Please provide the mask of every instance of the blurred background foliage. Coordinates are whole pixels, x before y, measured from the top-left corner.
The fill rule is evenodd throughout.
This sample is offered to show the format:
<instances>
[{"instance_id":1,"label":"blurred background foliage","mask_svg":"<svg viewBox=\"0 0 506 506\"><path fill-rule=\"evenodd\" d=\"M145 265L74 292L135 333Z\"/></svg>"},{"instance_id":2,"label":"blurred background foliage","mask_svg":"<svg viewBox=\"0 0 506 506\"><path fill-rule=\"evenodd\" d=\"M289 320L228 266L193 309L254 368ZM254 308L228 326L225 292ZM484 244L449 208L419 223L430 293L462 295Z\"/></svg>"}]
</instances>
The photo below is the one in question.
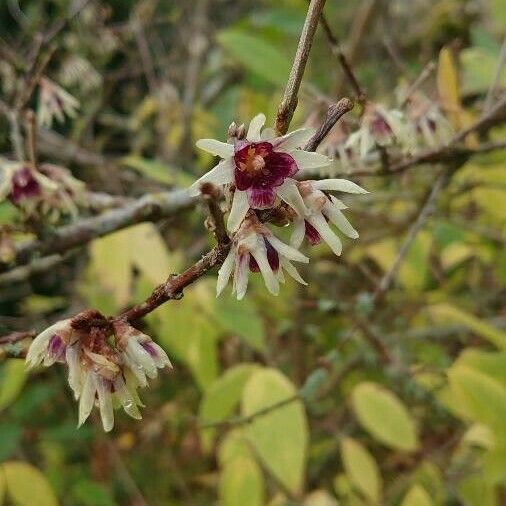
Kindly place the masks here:
<instances>
[{"instance_id":1,"label":"blurred background foliage","mask_svg":"<svg viewBox=\"0 0 506 506\"><path fill-rule=\"evenodd\" d=\"M309 288L286 284L277 299L269 296L257 278L243 303L227 295L214 299L214 273L187 290L183 299L166 304L147 318L144 325L175 361L175 370L162 375L144 395L143 421L138 422L118 414L114 431L106 436L95 419L76 431L76 408L58 366L27 375L22 359L4 359L0 373L0 504L49 506L176 505L387 505L420 506L441 505L492 506L506 503L506 400L505 227L506 174L504 151L473 158L456 173L438 201L435 215L417 236L404 261L395 284L378 306L371 303L379 279L392 265L421 200L434 179L434 167L423 165L395 177L367 178L357 181L372 192L355 203L349 215L362 235L336 260L324 246L314 248L311 266L303 270ZM135 197L156 189L185 186L211 166L211 158L193 150L199 137L224 138L230 121L243 122L263 110L272 124L308 5L304 0L198 0L190 2L143 0L93 0L58 35L48 74L81 101L79 115L39 139L40 158L66 165L92 189ZM369 96L394 107L396 85L414 80L428 61L437 61L443 46L457 55L455 67L439 69L439 93L456 92L462 113L475 119L496 71L506 20L506 5L500 0L370 0L342 2L328 0L325 11ZM110 315L143 298L170 273L182 270L213 244L204 232L202 211L183 211L156 224L141 224L96 240L49 271L0 285L0 334L38 327L91 306ZM352 95L320 29L313 47L294 124L315 123L327 107L319 98ZM1 37L20 55L27 56L35 32L44 31L68 12L67 0L7 0L0 5ZM0 223L11 224L20 219L14 206L1 203ZM4 94L12 84L12 67L1 61L0 78ZM425 93L436 101L439 94L436 74L423 83ZM292 401L250 421L247 416L287 399ZM336 369L340 374L322 396L314 394ZM0 124L0 149L8 153L8 127ZM458 83L449 86L446 72L458 72ZM491 131L492 139L504 138L504 127Z\"/></svg>"}]
</instances>

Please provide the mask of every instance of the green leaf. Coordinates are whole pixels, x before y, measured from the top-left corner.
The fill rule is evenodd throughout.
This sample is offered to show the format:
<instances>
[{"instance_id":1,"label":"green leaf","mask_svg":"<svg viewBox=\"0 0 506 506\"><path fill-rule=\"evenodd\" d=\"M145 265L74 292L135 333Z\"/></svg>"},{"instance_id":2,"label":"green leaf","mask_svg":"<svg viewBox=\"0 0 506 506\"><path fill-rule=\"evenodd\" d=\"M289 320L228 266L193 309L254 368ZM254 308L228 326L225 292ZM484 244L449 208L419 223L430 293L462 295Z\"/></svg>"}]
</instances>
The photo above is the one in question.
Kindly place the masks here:
<instances>
[{"instance_id":1,"label":"green leaf","mask_svg":"<svg viewBox=\"0 0 506 506\"><path fill-rule=\"evenodd\" d=\"M9 359L1 366L0 373L0 411L12 403L16 398L20 392L24 384L26 377L26 368L25 361L21 359Z\"/></svg>"},{"instance_id":2,"label":"green leaf","mask_svg":"<svg viewBox=\"0 0 506 506\"><path fill-rule=\"evenodd\" d=\"M504 435L506 431L504 424L504 420L506 420L506 389L500 383L489 376L481 372L464 365L458 365L452 367L448 372L449 383L452 392L458 401L459 406L471 420L481 422Z\"/></svg>"},{"instance_id":3,"label":"green leaf","mask_svg":"<svg viewBox=\"0 0 506 506\"><path fill-rule=\"evenodd\" d=\"M419 485L414 485L408 492L404 498L402 502L401 506L432 506L433 503L430 497L423 487Z\"/></svg>"},{"instance_id":4,"label":"green leaf","mask_svg":"<svg viewBox=\"0 0 506 506\"><path fill-rule=\"evenodd\" d=\"M154 160L147 159L134 155L130 155L122 158L121 163L126 166L134 170L140 174L148 178L161 183L171 185L175 183L173 174L174 168L166 165L165 163Z\"/></svg>"},{"instance_id":5,"label":"green leaf","mask_svg":"<svg viewBox=\"0 0 506 506\"><path fill-rule=\"evenodd\" d=\"M367 382L363 382L356 386L352 394L353 407L360 424L375 438L387 446L401 450L410 451L417 450L418 442L414 423L402 402L391 392L378 384Z\"/></svg>"},{"instance_id":6,"label":"green leaf","mask_svg":"<svg viewBox=\"0 0 506 506\"><path fill-rule=\"evenodd\" d=\"M265 348L265 331L261 316L257 310L254 303L249 299L238 301L234 298L225 296L215 302L210 313L210 317L214 318L224 329L230 332L235 333L253 348L258 351L263 351Z\"/></svg>"},{"instance_id":7,"label":"green leaf","mask_svg":"<svg viewBox=\"0 0 506 506\"><path fill-rule=\"evenodd\" d=\"M8 422L0 424L0 461L7 459L16 449L19 443L21 437L22 431L22 427L15 423ZM1 499L0 502L1 505Z\"/></svg>"},{"instance_id":8,"label":"green leaf","mask_svg":"<svg viewBox=\"0 0 506 506\"><path fill-rule=\"evenodd\" d=\"M263 39L249 34L236 29L229 29L220 32L217 36L217 40L227 52L243 66L248 70L268 81L277 85L284 86L290 70L290 65L289 61L279 50Z\"/></svg>"},{"instance_id":9,"label":"green leaf","mask_svg":"<svg viewBox=\"0 0 506 506\"><path fill-rule=\"evenodd\" d=\"M359 490L361 494L374 503L378 503L380 499L381 487L381 477L376 463L372 455L357 441L351 438L344 438L341 443L341 453L344 466L347 475L354 487Z\"/></svg>"},{"instance_id":10,"label":"green leaf","mask_svg":"<svg viewBox=\"0 0 506 506\"><path fill-rule=\"evenodd\" d=\"M241 364L226 371L222 376L212 383L209 389L205 392L200 405L199 416L201 423L216 422L224 420L231 414L241 398L244 387L253 372L259 368L254 364ZM211 427L202 429L201 434L202 442L204 449L209 450L215 435L216 428Z\"/></svg>"},{"instance_id":11,"label":"green leaf","mask_svg":"<svg viewBox=\"0 0 506 506\"><path fill-rule=\"evenodd\" d=\"M462 324L468 327L474 332L490 342L500 349L506 349L506 333L493 327L487 323L472 315L456 307L446 303L440 303L442 304L432 305L427 309L432 317L445 322L451 321Z\"/></svg>"},{"instance_id":12,"label":"green leaf","mask_svg":"<svg viewBox=\"0 0 506 506\"><path fill-rule=\"evenodd\" d=\"M32 466L23 462L10 461L2 464L2 469L6 484L8 495L17 506L57 506L57 500L45 477L39 470Z\"/></svg>"},{"instance_id":13,"label":"green leaf","mask_svg":"<svg viewBox=\"0 0 506 506\"><path fill-rule=\"evenodd\" d=\"M265 504L264 499L264 486L262 473L258 465L252 458L244 457L234 459L226 464L220 474L219 489L220 503L224 506L235 506L239 504L242 506L261 506Z\"/></svg>"},{"instance_id":14,"label":"green leaf","mask_svg":"<svg viewBox=\"0 0 506 506\"><path fill-rule=\"evenodd\" d=\"M246 428L246 436L267 469L287 488L296 495L302 490L308 440L308 428L306 416L301 401L295 401L280 408L273 409L270 413L255 418ZM243 393L242 408L242 415L247 416L274 405L295 395L297 391L291 382L278 371L273 369L263 369L253 373L246 385Z\"/></svg>"},{"instance_id":15,"label":"green leaf","mask_svg":"<svg viewBox=\"0 0 506 506\"><path fill-rule=\"evenodd\" d=\"M476 349L477 348L466 348L460 355L454 365L465 365L490 376L501 383L506 389L506 351L496 352L488 352Z\"/></svg>"}]
</instances>

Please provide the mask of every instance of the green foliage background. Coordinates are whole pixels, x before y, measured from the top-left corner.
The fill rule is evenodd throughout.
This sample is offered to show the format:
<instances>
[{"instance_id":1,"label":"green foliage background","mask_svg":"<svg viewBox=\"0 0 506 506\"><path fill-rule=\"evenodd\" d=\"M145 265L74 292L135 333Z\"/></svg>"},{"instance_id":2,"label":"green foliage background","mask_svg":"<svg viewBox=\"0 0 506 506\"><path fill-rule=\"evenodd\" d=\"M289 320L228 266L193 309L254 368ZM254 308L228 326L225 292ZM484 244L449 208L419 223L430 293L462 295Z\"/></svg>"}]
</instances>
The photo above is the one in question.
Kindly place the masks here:
<instances>
[{"instance_id":1,"label":"green foliage background","mask_svg":"<svg viewBox=\"0 0 506 506\"><path fill-rule=\"evenodd\" d=\"M435 215L415 240L387 297L375 308L370 302L378 280L391 266L425 192L433 183L436 166L420 166L400 176L359 180L372 194L352 200L349 215L362 237L346 244L342 258L334 258L323 245L312 249L313 263L303 271L309 288L287 282L278 298L271 298L255 278L244 302L236 302L228 292L218 300L214 296L215 273L186 290L184 299L166 304L146 318L146 329L174 358L175 370L162 375L144 394L143 421L137 422L117 413L115 431L106 436L95 419L76 431L77 410L60 367L39 370L27 376L22 359L4 360L0 371L0 504L51 506L173 505L395 505L410 506L449 505L494 506L506 501L506 421L505 218L506 178L504 151L474 158L458 171L439 199ZM204 20L197 21L200 2L94 1L56 38L57 51L48 73L56 79L70 56L82 56L102 78L92 87L85 76L68 89L82 102L79 117L55 129L66 139L99 156L100 164L62 159L75 175L94 189L134 197L155 189L186 185L210 167L212 160L192 150L193 141L201 137L224 138L230 121L245 121L263 110L272 124L308 5L303 1L210 0ZM143 298L171 272L179 272L213 244L202 225L204 212L197 208L156 224L142 224L97 240L51 271L0 287L0 334L43 325L90 305L110 315ZM506 23L503 1L416 0L412 1L376 1L352 62L370 97L394 105L394 87L403 80L414 80L427 60L437 61L442 46L459 47L457 93L466 114L475 118L492 80ZM294 125L301 125L316 109L313 90L331 97L350 92L322 34L318 31ZM64 0L25 0L21 27L13 21L7 2L0 6L1 36L23 55L36 31L45 29L69 7ZM327 1L326 15L341 39L351 41L353 23L364 3ZM135 22L143 25L163 99L146 81L135 38ZM190 63L199 42L205 45L204 56L192 81ZM13 223L18 219L15 208L0 203L0 223ZM296 399L249 422L247 416L296 395ZM41 158L61 160L60 149L41 147ZM0 124L1 152L8 151L8 129ZM429 97L438 97L434 76L424 86ZM374 344L377 336L387 346L386 360ZM338 371L338 378L323 396L319 392ZM504 127L492 130L491 139L504 138ZM393 63L385 46L393 47L400 60ZM349 329L365 321L350 338ZM9 85L4 71L2 89Z\"/></svg>"}]
</instances>

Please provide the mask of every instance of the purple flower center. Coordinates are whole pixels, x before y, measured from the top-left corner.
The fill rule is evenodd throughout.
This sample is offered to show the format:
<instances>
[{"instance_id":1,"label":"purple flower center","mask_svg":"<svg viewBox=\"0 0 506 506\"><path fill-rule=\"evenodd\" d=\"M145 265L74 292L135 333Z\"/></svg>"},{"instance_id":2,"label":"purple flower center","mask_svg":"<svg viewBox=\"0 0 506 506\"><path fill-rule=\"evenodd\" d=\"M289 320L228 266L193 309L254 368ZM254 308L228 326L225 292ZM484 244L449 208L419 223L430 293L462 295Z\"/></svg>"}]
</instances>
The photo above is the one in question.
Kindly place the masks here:
<instances>
[{"instance_id":1,"label":"purple flower center","mask_svg":"<svg viewBox=\"0 0 506 506\"><path fill-rule=\"evenodd\" d=\"M148 341L141 343L141 345L148 353L151 357L156 358L159 356L158 352L153 345L153 344Z\"/></svg>"},{"instance_id":2,"label":"purple flower center","mask_svg":"<svg viewBox=\"0 0 506 506\"><path fill-rule=\"evenodd\" d=\"M305 228L305 237L312 246L316 245L320 243L321 241L321 237L319 233L309 222L305 220L304 222Z\"/></svg>"},{"instance_id":3,"label":"purple flower center","mask_svg":"<svg viewBox=\"0 0 506 506\"><path fill-rule=\"evenodd\" d=\"M10 198L13 203L18 203L23 199L37 197L40 193L40 185L33 176L32 172L26 167L24 167L16 171L12 179L12 186L10 194Z\"/></svg>"},{"instance_id":4,"label":"purple flower center","mask_svg":"<svg viewBox=\"0 0 506 506\"><path fill-rule=\"evenodd\" d=\"M388 123L385 120L381 114L375 113L374 118L371 124L372 131L375 136L382 139L387 138L392 134L392 130Z\"/></svg>"},{"instance_id":5,"label":"purple flower center","mask_svg":"<svg viewBox=\"0 0 506 506\"><path fill-rule=\"evenodd\" d=\"M48 354L53 360L60 362L64 362L65 360L66 345L59 335L55 334L50 338L48 345Z\"/></svg>"},{"instance_id":6,"label":"purple flower center","mask_svg":"<svg viewBox=\"0 0 506 506\"><path fill-rule=\"evenodd\" d=\"M271 268L275 273L279 268L279 256L277 252L274 248L264 236L264 240L266 248L267 259ZM249 263L249 267L250 271L255 273L260 271L260 269L257 262L251 254L250 256Z\"/></svg>"},{"instance_id":7,"label":"purple flower center","mask_svg":"<svg viewBox=\"0 0 506 506\"><path fill-rule=\"evenodd\" d=\"M268 142L251 143L247 142L240 142L236 144L234 157L235 165L234 178L237 189L248 193L249 202L252 208L260 209L272 206L275 198L274 188L280 186L286 178L294 175L299 170L294 160L289 154L274 151L272 144Z\"/></svg>"}]
</instances>

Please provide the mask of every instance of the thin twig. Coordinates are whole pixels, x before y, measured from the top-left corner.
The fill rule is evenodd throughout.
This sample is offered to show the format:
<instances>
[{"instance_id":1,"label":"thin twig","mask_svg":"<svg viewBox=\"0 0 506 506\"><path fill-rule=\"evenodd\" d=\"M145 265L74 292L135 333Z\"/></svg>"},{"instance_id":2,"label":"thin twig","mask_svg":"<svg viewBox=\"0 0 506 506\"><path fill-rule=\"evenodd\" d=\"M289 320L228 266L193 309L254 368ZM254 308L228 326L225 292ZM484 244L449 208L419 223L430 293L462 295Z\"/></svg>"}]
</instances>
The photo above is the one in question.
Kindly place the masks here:
<instances>
[{"instance_id":1,"label":"thin twig","mask_svg":"<svg viewBox=\"0 0 506 506\"><path fill-rule=\"evenodd\" d=\"M285 134L288 130L291 121L298 101L298 93L318 23L321 14L326 0L311 0L301 34L291 70L283 96L278 109L276 121L276 130L281 134Z\"/></svg>"},{"instance_id":2,"label":"thin twig","mask_svg":"<svg viewBox=\"0 0 506 506\"><path fill-rule=\"evenodd\" d=\"M506 36L502 43L498 61L491 83L486 96L483 108L483 114L485 114L489 111L493 104L494 99L497 91L500 85L502 76L506 62Z\"/></svg>"},{"instance_id":3,"label":"thin twig","mask_svg":"<svg viewBox=\"0 0 506 506\"><path fill-rule=\"evenodd\" d=\"M34 112L30 109L25 113L26 124L25 122L27 135L26 138L26 150L28 154L28 158L31 163L33 167L37 167L37 141L36 134L37 130L36 123L36 118Z\"/></svg>"},{"instance_id":4,"label":"thin twig","mask_svg":"<svg viewBox=\"0 0 506 506\"><path fill-rule=\"evenodd\" d=\"M435 71L436 65L434 61L429 61L422 70L420 74L410 86L406 92L406 94L400 105L400 109L401 108L405 107L410 100L413 94L430 75Z\"/></svg>"},{"instance_id":5,"label":"thin twig","mask_svg":"<svg viewBox=\"0 0 506 506\"><path fill-rule=\"evenodd\" d=\"M352 110L354 105L352 101L347 98L343 98L338 102L329 106L325 120L308 142L304 149L307 151L315 151L319 145L343 115Z\"/></svg>"}]
</instances>

